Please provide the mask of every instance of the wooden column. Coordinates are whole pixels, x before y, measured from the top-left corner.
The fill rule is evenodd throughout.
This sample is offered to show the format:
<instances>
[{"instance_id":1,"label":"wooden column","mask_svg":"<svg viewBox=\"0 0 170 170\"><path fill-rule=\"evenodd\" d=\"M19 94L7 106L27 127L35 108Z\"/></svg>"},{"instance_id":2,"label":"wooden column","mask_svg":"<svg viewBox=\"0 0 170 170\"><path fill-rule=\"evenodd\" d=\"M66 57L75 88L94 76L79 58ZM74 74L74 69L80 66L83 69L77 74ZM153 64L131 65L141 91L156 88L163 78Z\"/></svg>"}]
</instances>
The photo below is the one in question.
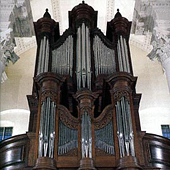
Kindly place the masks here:
<instances>
[{"instance_id":1,"label":"wooden column","mask_svg":"<svg viewBox=\"0 0 170 170\"><path fill-rule=\"evenodd\" d=\"M139 126L136 121L136 115L134 114L133 101L133 96L135 93L135 91L136 77L131 76L129 73L117 73L108 77L107 81L110 86L111 90L110 90L112 101L113 107L115 107L116 113L116 124L117 138L119 146L119 160L117 160L117 169L129 170L134 170L141 169L141 168L138 163L137 159L139 151L140 152L142 152L139 147L139 143L138 139L137 128Z\"/></svg>"},{"instance_id":2,"label":"wooden column","mask_svg":"<svg viewBox=\"0 0 170 170\"><path fill-rule=\"evenodd\" d=\"M42 169L56 169L56 161L55 163L57 150L58 132L58 124L56 120L57 120L58 116L58 107L60 100L60 87L64 80L62 77L57 74L46 72L48 73L43 73L38 75L35 79L35 82L38 88L39 95L38 116L37 121L36 142L36 149L35 154L36 152L37 161L36 166L33 168L37 170ZM47 102L46 108L42 111L43 107L42 107L44 100L45 102L48 98L51 103L53 103L49 106ZM43 138L42 139L43 144L42 151L40 151L40 143L41 139L39 138ZM43 137L41 137L41 127L43 127L44 125L43 133ZM50 130L53 124L54 128L53 133L50 133ZM48 135L45 137L44 133L48 131ZM44 148L47 144L47 150L46 152ZM44 121L43 118L48 118L48 119ZM52 150L51 152L50 148L51 146ZM42 115L47 115L43 117ZM43 125L42 122L45 122ZM54 139L53 141L52 143L52 139ZM55 106L55 111L54 109Z\"/></svg>"},{"instance_id":3,"label":"wooden column","mask_svg":"<svg viewBox=\"0 0 170 170\"><path fill-rule=\"evenodd\" d=\"M83 90L78 91L74 97L75 97L78 103L79 119L81 123L80 128L81 136L80 134L81 142L81 149L82 157L81 157L79 170L95 170L95 169L93 162L93 158L95 153L94 130L94 125L93 121L94 115L94 102L97 97L97 94L90 91L91 90L85 89L81 89ZM91 126L91 127L85 135L84 137L83 135L84 131L86 131L86 128L90 128L88 127ZM87 142L87 144L85 147L83 140L87 140L86 139L87 136L88 141L84 141ZM90 125L87 127L86 124L89 118ZM83 117L84 116L88 119L83 122ZM83 127L85 124L85 128Z\"/></svg>"}]
</instances>

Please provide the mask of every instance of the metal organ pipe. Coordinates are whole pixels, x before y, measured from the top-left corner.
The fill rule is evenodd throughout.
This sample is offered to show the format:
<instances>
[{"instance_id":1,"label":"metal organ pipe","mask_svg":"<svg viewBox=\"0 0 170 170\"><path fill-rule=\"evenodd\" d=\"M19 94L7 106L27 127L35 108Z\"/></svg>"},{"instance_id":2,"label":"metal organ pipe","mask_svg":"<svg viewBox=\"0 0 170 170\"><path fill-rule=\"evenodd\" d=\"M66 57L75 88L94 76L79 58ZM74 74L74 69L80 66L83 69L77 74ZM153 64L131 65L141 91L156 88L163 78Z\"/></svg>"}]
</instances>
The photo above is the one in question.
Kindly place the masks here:
<instances>
[{"instance_id":1,"label":"metal organ pipe","mask_svg":"<svg viewBox=\"0 0 170 170\"><path fill-rule=\"evenodd\" d=\"M59 132L58 147L58 155L62 155L68 152L73 149L78 147L78 133L77 129L72 129L68 127L61 122L61 120L59 120Z\"/></svg>"},{"instance_id":2,"label":"metal organ pipe","mask_svg":"<svg viewBox=\"0 0 170 170\"><path fill-rule=\"evenodd\" d=\"M120 44L121 48L122 58L124 69L124 71L128 72L127 71L127 66L125 53L125 49L123 39L121 35L120 36Z\"/></svg>"},{"instance_id":3,"label":"metal organ pipe","mask_svg":"<svg viewBox=\"0 0 170 170\"><path fill-rule=\"evenodd\" d=\"M87 55L85 54L87 54L85 50L86 50L86 46L85 41L86 43L85 29L85 25L83 22L82 27L82 40L81 38L82 42L82 83L84 88L86 86L86 82L87 70L86 62L87 60L86 59Z\"/></svg>"},{"instance_id":4,"label":"metal organ pipe","mask_svg":"<svg viewBox=\"0 0 170 170\"><path fill-rule=\"evenodd\" d=\"M81 65L82 61L80 60L82 60L81 55L81 31L79 26L77 33L77 55L76 62L77 66L76 70L77 78L77 87L80 88L81 86Z\"/></svg>"},{"instance_id":5,"label":"metal organ pipe","mask_svg":"<svg viewBox=\"0 0 170 170\"><path fill-rule=\"evenodd\" d=\"M93 45L94 54L95 66L95 73L96 77L100 74L110 74L114 72L115 72L115 54L114 50L107 47L97 35L95 35Z\"/></svg>"},{"instance_id":6,"label":"metal organ pipe","mask_svg":"<svg viewBox=\"0 0 170 170\"><path fill-rule=\"evenodd\" d=\"M86 27L86 49L87 47L86 51L87 63L87 85L91 90L91 70L90 72L91 68L91 58L90 43L90 35L88 27Z\"/></svg>"},{"instance_id":7,"label":"metal organ pipe","mask_svg":"<svg viewBox=\"0 0 170 170\"><path fill-rule=\"evenodd\" d=\"M123 72L124 71L122 57L121 48L120 44L120 40L118 38L118 43L117 47L118 55L119 69L119 70Z\"/></svg>"},{"instance_id":8,"label":"metal organ pipe","mask_svg":"<svg viewBox=\"0 0 170 170\"><path fill-rule=\"evenodd\" d=\"M68 75L72 76L73 60L73 38L71 34L70 36L68 36L64 43L61 45L56 49L52 51L52 72L58 73L61 74L70 74Z\"/></svg>"},{"instance_id":9,"label":"metal organ pipe","mask_svg":"<svg viewBox=\"0 0 170 170\"><path fill-rule=\"evenodd\" d=\"M54 148L55 130L55 120L56 106L53 100L52 102L50 97L47 97L42 103L41 109L40 122L39 139L39 157L49 157L53 158L54 154Z\"/></svg>"},{"instance_id":10,"label":"metal organ pipe","mask_svg":"<svg viewBox=\"0 0 170 170\"><path fill-rule=\"evenodd\" d=\"M85 111L83 115L82 114L81 130L81 140L82 158L83 158L87 157L92 158L92 142L91 121L90 115Z\"/></svg>"},{"instance_id":11,"label":"metal organ pipe","mask_svg":"<svg viewBox=\"0 0 170 170\"><path fill-rule=\"evenodd\" d=\"M95 147L103 150L107 153L110 154L114 155L115 153L114 148L114 144L113 129L113 124L111 120L106 126L100 129L95 130Z\"/></svg>"},{"instance_id":12,"label":"metal organ pipe","mask_svg":"<svg viewBox=\"0 0 170 170\"><path fill-rule=\"evenodd\" d=\"M117 101L116 105L116 109L117 127L117 132L119 144L120 157L129 156L129 155L134 156L135 156L134 145L134 141L132 125L131 114L130 106L129 101L127 101L125 97L122 97L120 101Z\"/></svg>"},{"instance_id":13,"label":"metal organ pipe","mask_svg":"<svg viewBox=\"0 0 170 170\"><path fill-rule=\"evenodd\" d=\"M85 25L85 23L81 23L83 24L77 29L77 36L76 59L76 71L77 83L77 87L78 89L86 87L90 89L91 91L91 57L90 40L90 34L88 26Z\"/></svg>"},{"instance_id":14,"label":"metal organ pipe","mask_svg":"<svg viewBox=\"0 0 170 170\"><path fill-rule=\"evenodd\" d=\"M129 63L128 50L126 40L124 37L123 38L121 34L119 38L118 39L117 49L118 53L118 54L119 70L122 71L130 73L130 67Z\"/></svg>"},{"instance_id":15,"label":"metal organ pipe","mask_svg":"<svg viewBox=\"0 0 170 170\"><path fill-rule=\"evenodd\" d=\"M39 57L38 62L38 66L37 75L41 73L48 72L49 55L49 39L45 36L44 36L40 43Z\"/></svg>"},{"instance_id":16,"label":"metal organ pipe","mask_svg":"<svg viewBox=\"0 0 170 170\"><path fill-rule=\"evenodd\" d=\"M127 45L126 40L127 39L123 38L125 51L126 60L127 68L127 72L131 73L130 72L129 61L128 53L128 49Z\"/></svg>"}]
</instances>

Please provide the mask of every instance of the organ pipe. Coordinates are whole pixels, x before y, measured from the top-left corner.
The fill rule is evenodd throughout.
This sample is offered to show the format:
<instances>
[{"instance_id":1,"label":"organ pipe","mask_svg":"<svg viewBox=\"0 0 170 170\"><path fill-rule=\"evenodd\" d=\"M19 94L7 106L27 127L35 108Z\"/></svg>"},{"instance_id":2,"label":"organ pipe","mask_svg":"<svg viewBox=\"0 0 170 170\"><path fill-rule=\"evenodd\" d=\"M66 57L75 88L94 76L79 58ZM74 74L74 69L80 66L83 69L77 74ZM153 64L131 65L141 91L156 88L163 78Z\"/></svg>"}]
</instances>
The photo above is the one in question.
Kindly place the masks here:
<instances>
[{"instance_id":1,"label":"organ pipe","mask_svg":"<svg viewBox=\"0 0 170 170\"><path fill-rule=\"evenodd\" d=\"M52 51L52 72L58 73L61 74L70 74L68 75L72 76L73 60L73 38L71 34L70 36L68 36L64 43L61 45L56 49Z\"/></svg>"},{"instance_id":2,"label":"organ pipe","mask_svg":"<svg viewBox=\"0 0 170 170\"><path fill-rule=\"evenodd\" d=\"M110 74L114 72L115 72L115 54L114 50L109 48L104 44L99 36L95 35L94 41L93 44L94 57L95 63L95 73L96 77L100 74Z\"/></svg>"},{"instance_id":3,"label":"organ pipe","mask_svg":"<svg viewBox=\"0 0 170 170\"><path fill-rule=\"evenodd\" d=\"M81 130L81 144L82 154L82 158L86 158L87 157L92 158L92 136L91 132L92 134L91 129L91 119L87 112L85 111L86 112L82 115Z\"/></svg>"},{"instance_id":4,"label":"organ pipe","mask_svg":"<svg viewBox=\"0 0 170 170\"><path fill-rule=\"evenodd\" d=\"M41 73L48 72L49 55L49 40L45 35L42 40L41 38L40 46L39 55L38 64L37 75Z\"/></svg>"},{"instance_id":5,"label":"organ pipe","mask_svg":"<svg viewBox=\"0 0 170 170\"><path fill-rule=\"evenodd\" d=\"M49 157L53 158L54 154L54 148L55 130L55 120L56 106L54 102L55 101L52 101L50 97L47 97L45 101L42 102L41 109L40 121L39 138L39 157Z\"/></svg>"},{"instance_id":6,"label":"organ pipe","mask_svg":"<svg viewBox=\"0 0 170 170\"><path fill-rule=\"evenodd\" d=\"M130 67L129 62L128 51L126 39L120 35L120 37L118 39L117 48L118 56L119 70L121 71L130 73Z\"/></svg>"},{"instance_id":7,"label":"organ pipe","mask_svg":"<svg viewBox=\"0 0 170 170\"><path fill-rule=\"evenodd\" d=\"M124 98L126 97L122 97L120 101L117 101L116 105L116 109L117 127L117 132L119 144L120 157L129 156L129 155L134 156L135 156L134 145L134 141L132 125L131 114L129 102Z\"/></svg>"},{"instance_id":8,"label":"organ pipe","mask_svg":"<svg viewBox=\"0 0 170 170\"><path fill-rule=\"evenodd\" d=\"M100 129L95 130L95 147L100 149L106 152L106 153L114 155L115 153L114 148L114 144L113 129L113 124L111 120L106 126Z\"/></svg>"},{"instance_id":9,"label":"organ pipe","mask_svg":"<svg viewBox=\"0 0 170 170\"><path fill-rule=\"evenodd\" d=\"M83 24L77 29L77 39L76 56L76 69L77 87L78 89L87 87L88 88L91 90L91 59L90 38L90 34L88 26L85 25L85 23L81 23Z\"/></svg>"},{"instance_id":10,"label":"organ pipe","mask_svg":"<svg viewBox=\"0 0 170 170\"><path fill-rule=\"evenodd\" d=\"M59 120L59 132L58 147L58 155L62 155L68 152L73 149L78 147L78 131L76 129L72 129L68 127L61 122L61 120Z\"/></svg>"}]
</instances>

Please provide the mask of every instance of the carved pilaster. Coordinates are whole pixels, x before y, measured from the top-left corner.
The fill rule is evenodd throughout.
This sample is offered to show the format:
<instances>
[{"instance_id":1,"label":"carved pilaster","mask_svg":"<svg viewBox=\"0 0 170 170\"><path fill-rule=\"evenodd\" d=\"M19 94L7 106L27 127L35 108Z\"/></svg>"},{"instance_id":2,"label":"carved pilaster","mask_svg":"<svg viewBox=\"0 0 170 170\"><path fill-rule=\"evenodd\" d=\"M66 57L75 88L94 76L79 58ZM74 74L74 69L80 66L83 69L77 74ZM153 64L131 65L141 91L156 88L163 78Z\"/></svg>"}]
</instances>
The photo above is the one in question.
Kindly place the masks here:
<instances>
[{"instance_id":1,"label":"carved pilaster","mask_svg":"<svg viewBox=\"0 0 170 170\"><path fill-rule=\"evenodd\" d=\"M75 97L78 103L79 115L79 116L81 120L81 152L82 158L80 162L80 166L79 170L85 170L89 169L90 170L94 170L95 168L93 164L93 160L92 158L93 156L92 145L94 145L94 136L91 135L95 132L92 132L94 128L94 124L92 123L94 107L94 102L98 95L96 93L90 92L92 91L85 89L81 89L83 90L78 91L74 97Z\"/></svg>"},{"instance_id":2,"label":"carved pilaster","mask_svg":"<svg viewBox=\"0 0 170 170\"><path fill-rule=\"evenodd\" d=\"M116 128L117 133L117 137L119 145L119 154L120 158L119 160L118 169L129 169L127 168L138 169L138 166L139 167L137 162L136 153L137 153L136 148L138 149L137 133L137 129L136 121L139 117L135 115L134 116L133 102L132 97L136 94L135 90L135 86L137 78L130 75L131 74L125 73L117 73L108 77L107 81L111 88L110 92L112 96L112 103L115 107L116 117L117 130ZM137 121L138 124L140 122L138 121Z\"/></svg>"},{"instance_id":3,"label":"carved pilaster","mask_svg":"<svg viewBox=\"0 0 170 170\"><path fill-rule=\"evenodd\" d=\"M46 169L55 169L54 154L55 144L57 140L57 136L56 129L57 125L56 124L56 114L58 109L58 105L60 101L60 88L64 80L64 78L63 78L58 75L53 73L47 72L48 73L44 73L40 74L34 79L36 84L39 98L39 100L37 124L36 143L37 149L36 153L36 157L38 157L35 169Z\"/></svg>"},{"instance_id":4,"label":"carved pilaster","mask_svg":"<svg viewBox=\"0 0 170 170\"><path fill-rule=\"evenodd\" d=\"M78 107L80 111L80 115L84 113L84 111L87 111L90 116L91 116L93 110L94 104L95 99L99 96L95 93L94 93L87 89L81 89L83 90L78 91L74 96L78 103Z\"/></svg>"}]
</instances>

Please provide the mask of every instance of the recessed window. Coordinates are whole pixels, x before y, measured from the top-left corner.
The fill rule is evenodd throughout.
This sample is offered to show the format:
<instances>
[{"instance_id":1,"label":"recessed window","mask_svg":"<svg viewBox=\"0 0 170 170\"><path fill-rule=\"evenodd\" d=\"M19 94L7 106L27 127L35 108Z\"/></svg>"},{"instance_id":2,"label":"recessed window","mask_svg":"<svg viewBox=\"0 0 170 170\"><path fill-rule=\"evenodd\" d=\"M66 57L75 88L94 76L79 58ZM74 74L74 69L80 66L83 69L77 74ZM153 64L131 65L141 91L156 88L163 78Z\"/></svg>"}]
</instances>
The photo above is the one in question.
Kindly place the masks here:
<instances>
[{"instance_id":1,"label":"recessed window","mask_svg":"<svg viewBox=\"0 0 170 170\"><path fill-rule=\"evenodd\" d=\"M170 125L161 125L162 131L162 135L165 137L170 139Z\"/></svg>"},{"instance_id":2,"label":"recessed window","mask_svg":"<svg viewBox=\"0 0 170 170\"><path fill-rule=\"evenodd\" d=\"M0 127L0 141L1 141L8 138L12 136L13 127Z\"/></svg>"}]
</instances>

